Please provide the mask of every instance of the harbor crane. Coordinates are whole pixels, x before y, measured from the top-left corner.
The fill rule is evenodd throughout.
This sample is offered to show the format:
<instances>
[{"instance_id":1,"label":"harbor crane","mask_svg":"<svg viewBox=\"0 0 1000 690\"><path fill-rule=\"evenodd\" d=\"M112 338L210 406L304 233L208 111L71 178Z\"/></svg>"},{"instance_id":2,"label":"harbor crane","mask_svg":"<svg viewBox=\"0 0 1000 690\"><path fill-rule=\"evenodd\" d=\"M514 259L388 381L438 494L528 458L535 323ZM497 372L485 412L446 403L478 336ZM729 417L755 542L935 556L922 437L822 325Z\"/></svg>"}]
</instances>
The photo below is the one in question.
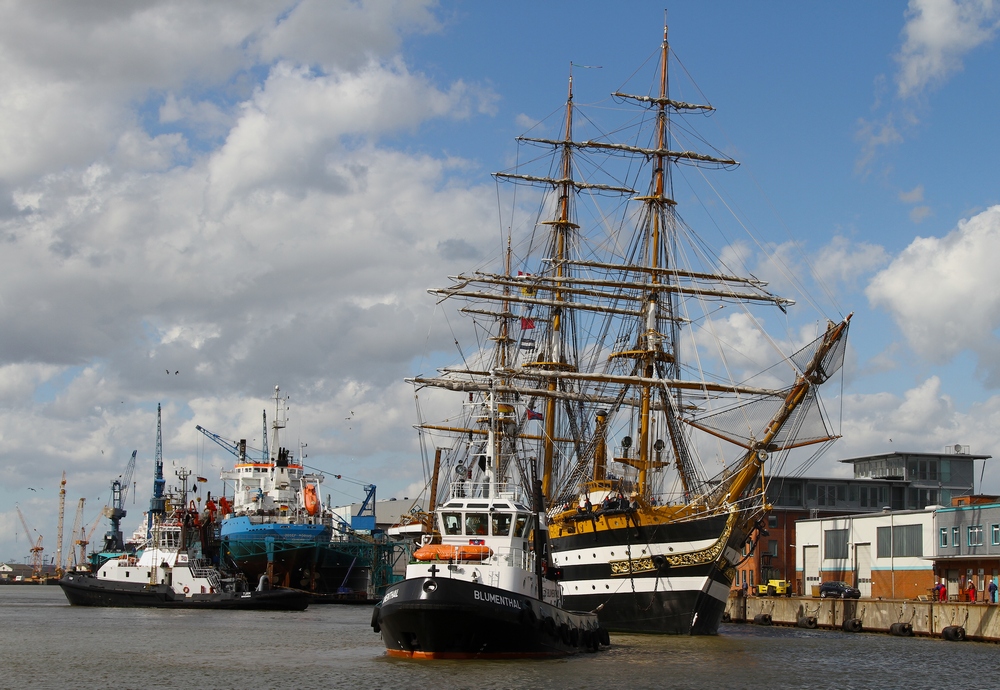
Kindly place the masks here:
<instances>
[{"instance_id":1,"label":"harbor crane","mask_svg":"<svg viewBox=\"0 0 1000 690\"><path fill-rule=\"evenodd\" d=\"M84 529L81 527L80 539L74 542L79 549L79 556L78 560L79 566L83 567L87 562L87 548L99 523L101 518L107 516L110 509L106 507L104 511L100 511L84 535Z\"/></svg>"},{"instance_id":2,"label":"harbor crane","mask_svg":"<svg viewBox=\"0 0 1000 690\"><path fill-rule=\"evenodd\" d=\"M59 497L59 507L57 527L56 557L55 568L55 575L57 579L62 578L64 574L63 561L63 536L66 488L66 474L63 470L60 486Z\"/></svg>"},{"instance_id":3,"label":"harbor crane","mask_svg":"<svg viewBox=\"0 0 1000 690\"><path fill-rule=\"evenodd\" d=\"M157 414L157 430L154 463L154 471L153 490L147 520L146 540L152 539L153 524L157 521L166 516L166 500L164 496L165 481L163 473L162 437L161 414L161 407L158 403Z\"/></svg>"},{"instance_id":4,"label":"harbor crane","mask_svg":"<svg viewBox=\"0 0 1000 690\"><path fill-rule=\"evenodd\" d=\"M66 571L72 571L76 569L77 563L77 552L75 545L79 542L75 538L78 533L82 535L83 525L82 525L85 502L86 498L80 497L73 526L70 532L71 540L68 550L66 566Z\"/></svg>"},{"instance_id":5,"label":"harbor crane","mask_svg":"<svg viewBox=\"0 0 1000 690\"><path fill-rule=\"evenodd\" d=\"M125 550L124 539L120 527L121 520L127 513L124 506L135 465L137 450L134 450L123 474L111 483L112 501L109 516L112 528L105 534L104 551L120 552Z\"/></svg>"},{"instance_id":6,"label":"harbor crane","mask_svg":"<svg viewBox=\"0 0 1000 690\"><path fill-rule=\"evenodd\" d=\"M33 544L30 548L31 556L32 579L37 580L41 578L43 566L43 549L42 545L43 537L39 534L37 538L37 542L32 542L32 531L29 527L19 505L15 506L22 525L29 542Z\"/></svg>"}]
</instances>

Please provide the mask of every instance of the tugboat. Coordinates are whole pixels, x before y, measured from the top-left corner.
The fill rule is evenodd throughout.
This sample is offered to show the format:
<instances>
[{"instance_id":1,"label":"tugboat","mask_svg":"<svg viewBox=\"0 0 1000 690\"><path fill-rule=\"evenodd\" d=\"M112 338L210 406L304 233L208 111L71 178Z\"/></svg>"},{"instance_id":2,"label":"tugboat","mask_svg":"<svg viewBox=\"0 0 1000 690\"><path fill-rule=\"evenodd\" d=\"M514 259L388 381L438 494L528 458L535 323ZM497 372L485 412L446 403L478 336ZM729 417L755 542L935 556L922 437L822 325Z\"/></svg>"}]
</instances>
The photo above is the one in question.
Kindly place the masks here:
<instances>
[{"instance_id":1,"label":"tugboat","mask_svg":"<svg viewBox=\"0 0 1000 690\"><path fill-rule=\"evenodd\" d=\"M436 535L425 535L407 567L405 580L388 588L373 614L372 630L380 632L390 657L429 659L555 657L597 650L611 642L595 613L570 612L562 608L557 570L545 568L546 538L540 481L532 479L533 499L529 502L522 484L499 482L505 471L534 463L507 455L514 418L511 404L498 404L493 392L484 401L483 423L488 426L488 441L477 460L485 482L470 482L471 471L460 465L456 468L458 480L451 483L450 498L434 511Z\"/></svg>"},{"instance_id":2,"label":"tugboat","mask_svg":"<svg viewBox=\"0 0 1000 690\"><path fill-rule=\"evenodd\" d=\"M183 468L176 473L183 483L180 493L172 497L179 507L164 512L162 516L152 512L148 541L135 553L125 553L102 562L94 573L71 572L58 581L71 606L229 609L305 610L309 603L309 593L288 589L271 589L266 578L262 578L255 589L250 587L242 574L226 572L217 567L203 550L201 532L212 529L212 524L204 524L193 500L187 501L187 480L191 472ZM206 510L205 522L214 522L214 515Z\"/></svg>"}]
</instances>

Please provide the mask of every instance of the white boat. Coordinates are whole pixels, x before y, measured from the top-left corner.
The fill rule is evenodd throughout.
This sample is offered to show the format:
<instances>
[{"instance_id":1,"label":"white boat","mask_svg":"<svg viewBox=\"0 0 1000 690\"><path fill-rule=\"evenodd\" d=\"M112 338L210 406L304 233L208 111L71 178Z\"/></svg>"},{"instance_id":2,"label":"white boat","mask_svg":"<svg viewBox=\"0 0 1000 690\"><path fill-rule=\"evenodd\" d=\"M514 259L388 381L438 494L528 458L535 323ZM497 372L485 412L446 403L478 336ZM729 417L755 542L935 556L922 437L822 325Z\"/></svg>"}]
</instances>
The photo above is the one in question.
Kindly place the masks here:
<instances>
[{"instance_id":1,"label":"white boat","mask_svg":"<svg viewBox=\"0 0 1000 690\"><path fill-rule=\"evenodd\" d=\"M469 482L466 468L460 468L456 480L451 483L448 499L434 511L435 534L426 536L407 567L404 581L389 587L373 613L372 628L381 634L389 656L426 659L551 657L598 650L609 643L608 633L600 627L596 614L566 611L560 589L554 580L545 577L545 513L540 508L540 486L533 502L522 481L502 482L514 459L504 455L504 438L510 436L513 415L498 410L510 407L497 404L495 395L488 395L481 415L490 435L480 461L484 466L482 482Z\"/></svg>"}]
</instances>

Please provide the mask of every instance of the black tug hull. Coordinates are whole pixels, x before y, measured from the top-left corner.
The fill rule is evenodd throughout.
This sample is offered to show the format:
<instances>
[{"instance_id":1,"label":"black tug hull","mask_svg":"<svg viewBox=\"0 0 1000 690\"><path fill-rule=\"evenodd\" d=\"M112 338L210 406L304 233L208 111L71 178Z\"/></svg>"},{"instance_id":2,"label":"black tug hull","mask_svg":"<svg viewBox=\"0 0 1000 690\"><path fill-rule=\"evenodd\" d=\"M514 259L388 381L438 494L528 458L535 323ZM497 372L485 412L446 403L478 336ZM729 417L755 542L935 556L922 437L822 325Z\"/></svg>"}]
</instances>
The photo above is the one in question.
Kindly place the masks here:
<instances>
[{"instance_id":1,"label":"black tug hull","mask_svg":"<svg viewBox=\"0 0 1000 690\"><path fill-rule=\"evenodd\" d=\"M252 610L277 610L300 611L306 609L311 598L308 593L285 589L260 591L195 594L191 596L179 595L166 585L148 585L140 583L124 583L102 580L92 575L69 575L58 582L71 605L99 607L213 609Z\"/></svg>"},{"instance_id":2,"label":"black tug hull","mask_svg":"<svg viewBox=\"0 0 1000 690\"><path fill-rule=\"evenodd\" d=\"M389 656L428 659L560 657L586 651L596 651L609 642L607 634L600 626L596 614L569 612L532 598L468 581L427 577L409 579L390 587L373 613L372 627L381 634Z\"/></svg>"}]
</instances>

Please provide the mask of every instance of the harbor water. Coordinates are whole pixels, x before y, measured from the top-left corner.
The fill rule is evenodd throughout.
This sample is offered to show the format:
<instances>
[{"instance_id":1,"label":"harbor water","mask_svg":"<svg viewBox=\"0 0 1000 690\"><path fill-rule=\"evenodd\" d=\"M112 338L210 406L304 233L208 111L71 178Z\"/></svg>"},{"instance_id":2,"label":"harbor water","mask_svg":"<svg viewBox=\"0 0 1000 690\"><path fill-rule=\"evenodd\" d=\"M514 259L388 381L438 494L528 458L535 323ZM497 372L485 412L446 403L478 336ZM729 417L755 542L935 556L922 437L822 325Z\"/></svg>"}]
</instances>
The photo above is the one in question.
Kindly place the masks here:
<instances>
[{"instance_id":1,"label":"harbor water","mask_svg":"<svg viewBox=\"0 0 1000 690\"><path fill-rule=\"evenodd\" d=\"M995 644L820 630L729 624L716 637L668 637L613 635L611 650L558 660L427 662L386 658L380 637L370 630L371 606L314 606L303 612L199 611L70 607L58 586L0 586L0 647L4 661L1 688L105 687L110 688L330 688L487 689L498 688L767 688L888 688L995 687L1000 677L1000 648Z\"/></svg>"}]
</instances>

